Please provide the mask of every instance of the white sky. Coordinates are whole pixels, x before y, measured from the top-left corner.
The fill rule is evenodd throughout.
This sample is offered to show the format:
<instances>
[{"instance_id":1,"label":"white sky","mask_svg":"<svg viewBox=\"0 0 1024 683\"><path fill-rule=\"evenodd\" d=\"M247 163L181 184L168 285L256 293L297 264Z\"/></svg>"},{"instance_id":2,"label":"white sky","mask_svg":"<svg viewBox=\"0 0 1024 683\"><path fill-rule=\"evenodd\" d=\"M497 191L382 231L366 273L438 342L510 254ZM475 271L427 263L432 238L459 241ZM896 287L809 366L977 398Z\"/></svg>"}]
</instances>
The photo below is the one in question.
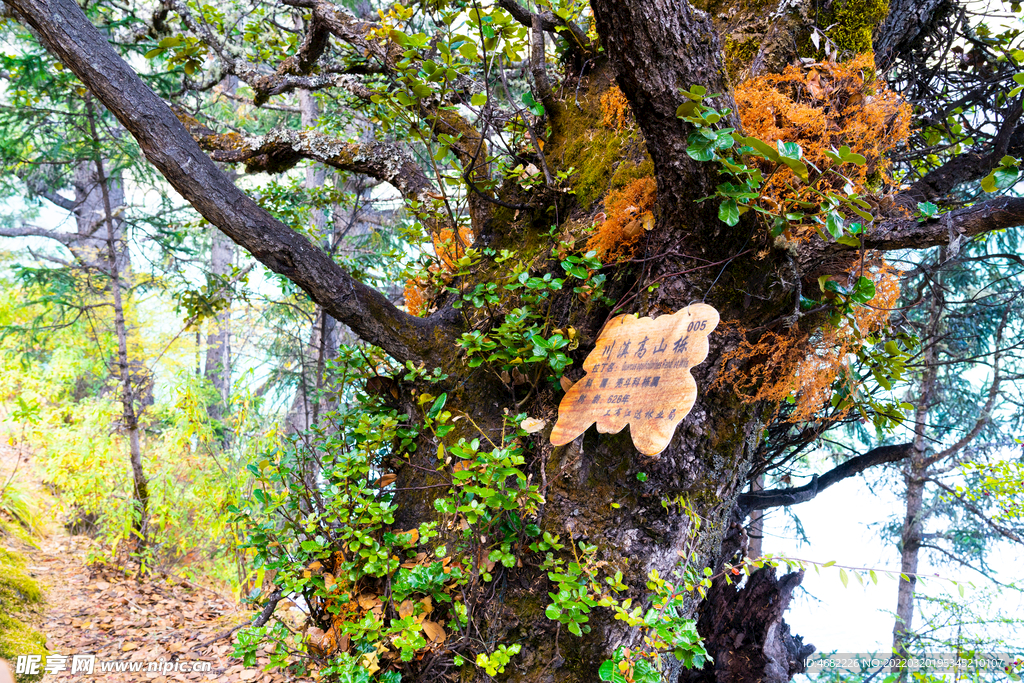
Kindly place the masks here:
<instances>
[{"instance_id":1,"label":"white sky","mask_svg":"<svg viewBox=\"0 0 1024 683\"><path fill-rule=\"evenodd\" d=\"M845 565L899 571L900 559L895 544L883 540L871 524L879 525L894 517L903 518L903 506L899 496L901 486L887 491L882 486L871 492L862 478L856 477L835 484L812 500L792 508L803 524L810 546L799 544L793 532L785 529L787 518L778 510L766 519L763 551L823 562L833 561ZM880 575L878 585L874 585L865 577L866 586L861 586L852 575L847 588L843 587L835 567L816 572L809 567L786 616L793 632L816 646L818 652L887 652L891 646L897 590L897 581ZM990 559L991 566L999 568L1001 580L1019 582L1023 575L1024 549L1002 545ZM939 573L942 577L981 585L986 582L976 572L950 566L936 568L922 560L919 573ZM955 585L935 580L928 581L923 591L932 594L958 595ZM1002 606L1007 613L1024 615L1024 601L1007 593ZM1013 636L1007 631L987 635ZM975 590L967 585L967 599ZM1024 648L1024 642L1019 637L1015 641Z\"/></svg>"}]
</instances>

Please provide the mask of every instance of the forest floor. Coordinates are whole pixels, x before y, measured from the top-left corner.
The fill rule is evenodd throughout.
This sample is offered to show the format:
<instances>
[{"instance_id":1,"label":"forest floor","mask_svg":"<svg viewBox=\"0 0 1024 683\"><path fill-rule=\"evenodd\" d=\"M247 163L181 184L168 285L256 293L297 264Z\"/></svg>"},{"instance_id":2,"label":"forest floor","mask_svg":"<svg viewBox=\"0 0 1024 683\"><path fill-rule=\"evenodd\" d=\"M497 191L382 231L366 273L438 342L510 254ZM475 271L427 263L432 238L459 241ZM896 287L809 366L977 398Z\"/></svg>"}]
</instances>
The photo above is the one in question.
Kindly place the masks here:
<instances>
[{"instance_id":1,"label":"forest floor","mask_svg":"<svg viewBox=\"0 0 1024 683\"><path fill-rule=\"evenodd\" d=\"M63 671L44 674L42 681L92 680L116 683L192 681L231 683L250 681L272 683L303 680L279 671L266 672L267 654L261 650L256 667L245 667L239 659L233 657L234 629L252 619L253 613L239 607L233 599L179 577L156 573L141 581L108 566L88 563L87 558L96 541L83 535L69 535L57 520L50 522L33 547L15 539L0 537L0 541L26 558L28 570L44 589L45 603L36 614L22 615L47 638L46 646L50 655L42 665L62 663L53 655L66 657ZM19 479L48 499L38 480L34 481L30 462L23 461L19 468ZM93 673L72 672L73 656L95 655ZM6 446L0 447L0 474L9 471L20 454Z\"/></svg>"}]
</instances>

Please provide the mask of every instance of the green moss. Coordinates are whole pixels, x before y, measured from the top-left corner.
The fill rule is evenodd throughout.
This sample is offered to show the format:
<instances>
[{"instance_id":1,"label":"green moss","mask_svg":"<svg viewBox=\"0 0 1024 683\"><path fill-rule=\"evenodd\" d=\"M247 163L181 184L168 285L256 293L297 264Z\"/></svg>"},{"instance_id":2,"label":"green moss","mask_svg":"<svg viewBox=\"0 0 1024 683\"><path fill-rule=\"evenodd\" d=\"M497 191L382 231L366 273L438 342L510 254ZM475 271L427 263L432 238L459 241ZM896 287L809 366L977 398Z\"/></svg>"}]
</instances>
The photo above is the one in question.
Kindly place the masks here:
<instances>
[{"instance_id":1,"label":"green moss","mask_svg":"<svg viewBox=\"0 0 1024 683\"><path fill-rule=\"evenodd\" d=\"M731 37L726 37L724 48L725 66L731 83L736 84L740 73L750 65L758 53L760 42L756 39L741 41L735 40Z\"/></svg>"},{"instance_id":2,"label":"green moss","mask_svg":"<svg viewBox=\"0 0 1024 683\"><path fill-rule=\"evenodd\" d=\"M620 133L597 127L579 131L581 135L570 135L564 149L564 167L572 166L577 170L571 181L575 195L581 207L588 209L608 191L613 165L621 157L621 149L624 136Z\"/></svg>"},{"instance_id":3,"label":"green moss","mask_svg":"<svg viewBox=\"0 0 1024 683\"><path fill-rule=\"evenodd\" d=\"M569 181L580 208L588 212L612 187L612 178L621 162L628 159L633 164L642 164L646 156L641 134L636 126L614 129L603 125L601 98L614 83L611 68L604 65L588 76L578 94L552 112L552 133L545 151L549 163L557 170L575 169Z\"/></svg>"},{"instance_id":4,"label":"green moss","mask_svg":"<svg viewBox=\"0 0 1024 683\"><path fill-rule=\"evenodd\" d=\"M12 615L26 610L27 606L42 602L42 593L38 584L24 571L24 561L13 551L0 547L0 658L14 662L19 655L46 655L46 638ZM18 683L40 680L41 675L36 676L18 676Z\"/></svg>"},{"instance_id":5,"label":"green moss","mask_svg":"<svg viewBox=\"0 0 1024 683\"><path fill-rule=\"evenodd\" d=\"M645 159L641 163L637 164L629 160L626 160L618 164L611 179L611 187L614 189L625 187L635 180L644 177L650 177L654 175L654 165L650 157L645 155Z\"/></svg>"},{"instance_id":6,"label":"green moss","mask_svg":"<svg viewBox=\"0 0 1024 683\"><path fill-rule=\"evenodd\" d=\"M889 9L888 0L839 0L831 6L827 20L821 24L833 26L827 33L840 50L855 54L860 54L872 51L872 31L887 16Z\"/></svg>"}]
</instances>

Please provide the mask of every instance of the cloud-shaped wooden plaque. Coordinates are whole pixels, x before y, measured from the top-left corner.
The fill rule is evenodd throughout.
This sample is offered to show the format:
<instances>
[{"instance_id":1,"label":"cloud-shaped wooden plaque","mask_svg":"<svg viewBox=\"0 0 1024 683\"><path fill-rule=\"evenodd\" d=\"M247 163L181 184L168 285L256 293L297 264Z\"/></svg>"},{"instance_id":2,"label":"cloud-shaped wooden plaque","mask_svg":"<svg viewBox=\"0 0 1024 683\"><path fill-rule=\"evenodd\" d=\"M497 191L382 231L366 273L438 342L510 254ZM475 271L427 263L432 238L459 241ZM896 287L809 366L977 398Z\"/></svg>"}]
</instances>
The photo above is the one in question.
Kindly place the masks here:
<instances>
[{"instance_id":1,"label":"cloud-shaped wooden plaque","mask_svg":"<svg viewBox=\"0 0 1024 683\"><path fill-rule=\"evenodd\" d=\"M572 386L560 402L557 421L550 435L551 443L556 446L567 444L584 432L595 421L600 433L619 433L628 422L634 446L642 453L651 456L659 454L668 446L677 425L691 411L696 399L697 385L689 369L705 360L709 349L708 336L719 323L719 313L707 304L694 304L671 315L638 319L631 315L618 316L608 323L583 365L586 375Z\"/></svg>"}]
</instances>

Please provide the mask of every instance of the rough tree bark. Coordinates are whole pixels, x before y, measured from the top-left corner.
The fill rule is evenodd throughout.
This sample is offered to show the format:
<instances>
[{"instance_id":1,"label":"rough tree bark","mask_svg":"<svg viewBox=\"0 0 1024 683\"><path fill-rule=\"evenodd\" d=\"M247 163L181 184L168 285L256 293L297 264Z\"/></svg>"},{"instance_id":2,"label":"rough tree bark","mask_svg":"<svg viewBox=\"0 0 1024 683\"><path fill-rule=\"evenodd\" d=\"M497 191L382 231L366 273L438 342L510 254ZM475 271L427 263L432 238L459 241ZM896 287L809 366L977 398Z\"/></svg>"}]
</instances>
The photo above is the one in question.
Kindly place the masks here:
<instances>
[{"instance_id":1,"label":"rough tree bark","mask_svg":"<svg viewBox=\"0 0 1024 683\"><path fill-rule=\"evenodd\" d=\"M537 524L566 538L598 544L600 557L622 568L629 585L642 587L650 570L669 576L683 551L695 550L700 565L720 566L723 538L733 524L733 506L745 485L765 415L764 407L743 402L730 387L715 384L741 330L762 329L792 314L796 292L790 276L794 261L808 272L829 261L849 262L854 252L840 243L807 243L794 258L770 244L749 213L733 228L720 221L713 203L696 201L715 192L716 170L686 155L687 126L676 117L680 89L703 84L725 107L733 104L717 28L709 15L681 0L593 0L592 6L604 54L591 57L573 76L575 89L545 104L553 134L545 147L549 164L563 163L556 152L582 126L598 121L598 100L615 82L626 95L651 158L658 187L655 229L645 235L639 261L609 269L609 291L636 313L656 316L702 300L714 305L730 324L712 335L708 359L692 371L701 390L691 414L680 424L669 448L654 460L636 453L628 434L600 435L593 429L566 447L553 448L538 438L528 468L546 498ZM273 270L294 280L328 313L399 360L421 362L448 372L448 405L473 417L474 428L463 422L445 439L501 434L504 412L523 408L540 417L553 417L558 396L546 389L524 398L482 369L468 369L452 350L462 328L448 301L438 301L438 312L423 320L399 312L382 295L354 280L313 244L266 214L227 180L169 109L144 85L88 23L73 0L7 0L136 138L148 158L201 214ZM514 681L593 681L599 664L619 645L634 647L641 635L595 610L587 638L571 638L543 613L551 585L545 573L529 563L503 572L495 584L502 592L473 615L483 643L520 643L524 650L505 674ZM390 181L408 198L430 189L402 157L381 144L317 146L313 135L282 132L256 141L254 148L221 152L220 160L251 161L251 166L274 170L305 157ZM780 584L768 573L752 582L746 602L776 605L748 624L735 596L723 598L715 628L757 634L759 649L730 680L783 681L795 671L788 656L802 649L777 631L782 609L798 579L784 576ZM539 269L554 268L547 260L551 207L572 214L572 200L540 194L522 211L487 202L483 191L472 193L474 229L482 246L517 251ZM889 249L947 243L957 231L966 235L1021 224L1024 200L1000 198L934 220L896 219L879 224L864 237L870 248ZM431 518L438 443L424 435L414 456L396 463L396 528L410 529ZM551 300L550 323L579 331L578 364L592 347L610 312L566 293ZM352 24L323 1L297 0L341 39L370 51L364 24ZM671 502L683 499L704 521L697 531ZM413 416L419 412L410 386L402 386L399 402ZM466 150L454 150L473 173L482 173ZM507 187L498 196L520 201L516 187ZM293 88L311 79L300 75L291 80ZM217 136L193 129L213 145ZM687 613L697 615L696 599Z\"/></svg>"}]
</instances>

